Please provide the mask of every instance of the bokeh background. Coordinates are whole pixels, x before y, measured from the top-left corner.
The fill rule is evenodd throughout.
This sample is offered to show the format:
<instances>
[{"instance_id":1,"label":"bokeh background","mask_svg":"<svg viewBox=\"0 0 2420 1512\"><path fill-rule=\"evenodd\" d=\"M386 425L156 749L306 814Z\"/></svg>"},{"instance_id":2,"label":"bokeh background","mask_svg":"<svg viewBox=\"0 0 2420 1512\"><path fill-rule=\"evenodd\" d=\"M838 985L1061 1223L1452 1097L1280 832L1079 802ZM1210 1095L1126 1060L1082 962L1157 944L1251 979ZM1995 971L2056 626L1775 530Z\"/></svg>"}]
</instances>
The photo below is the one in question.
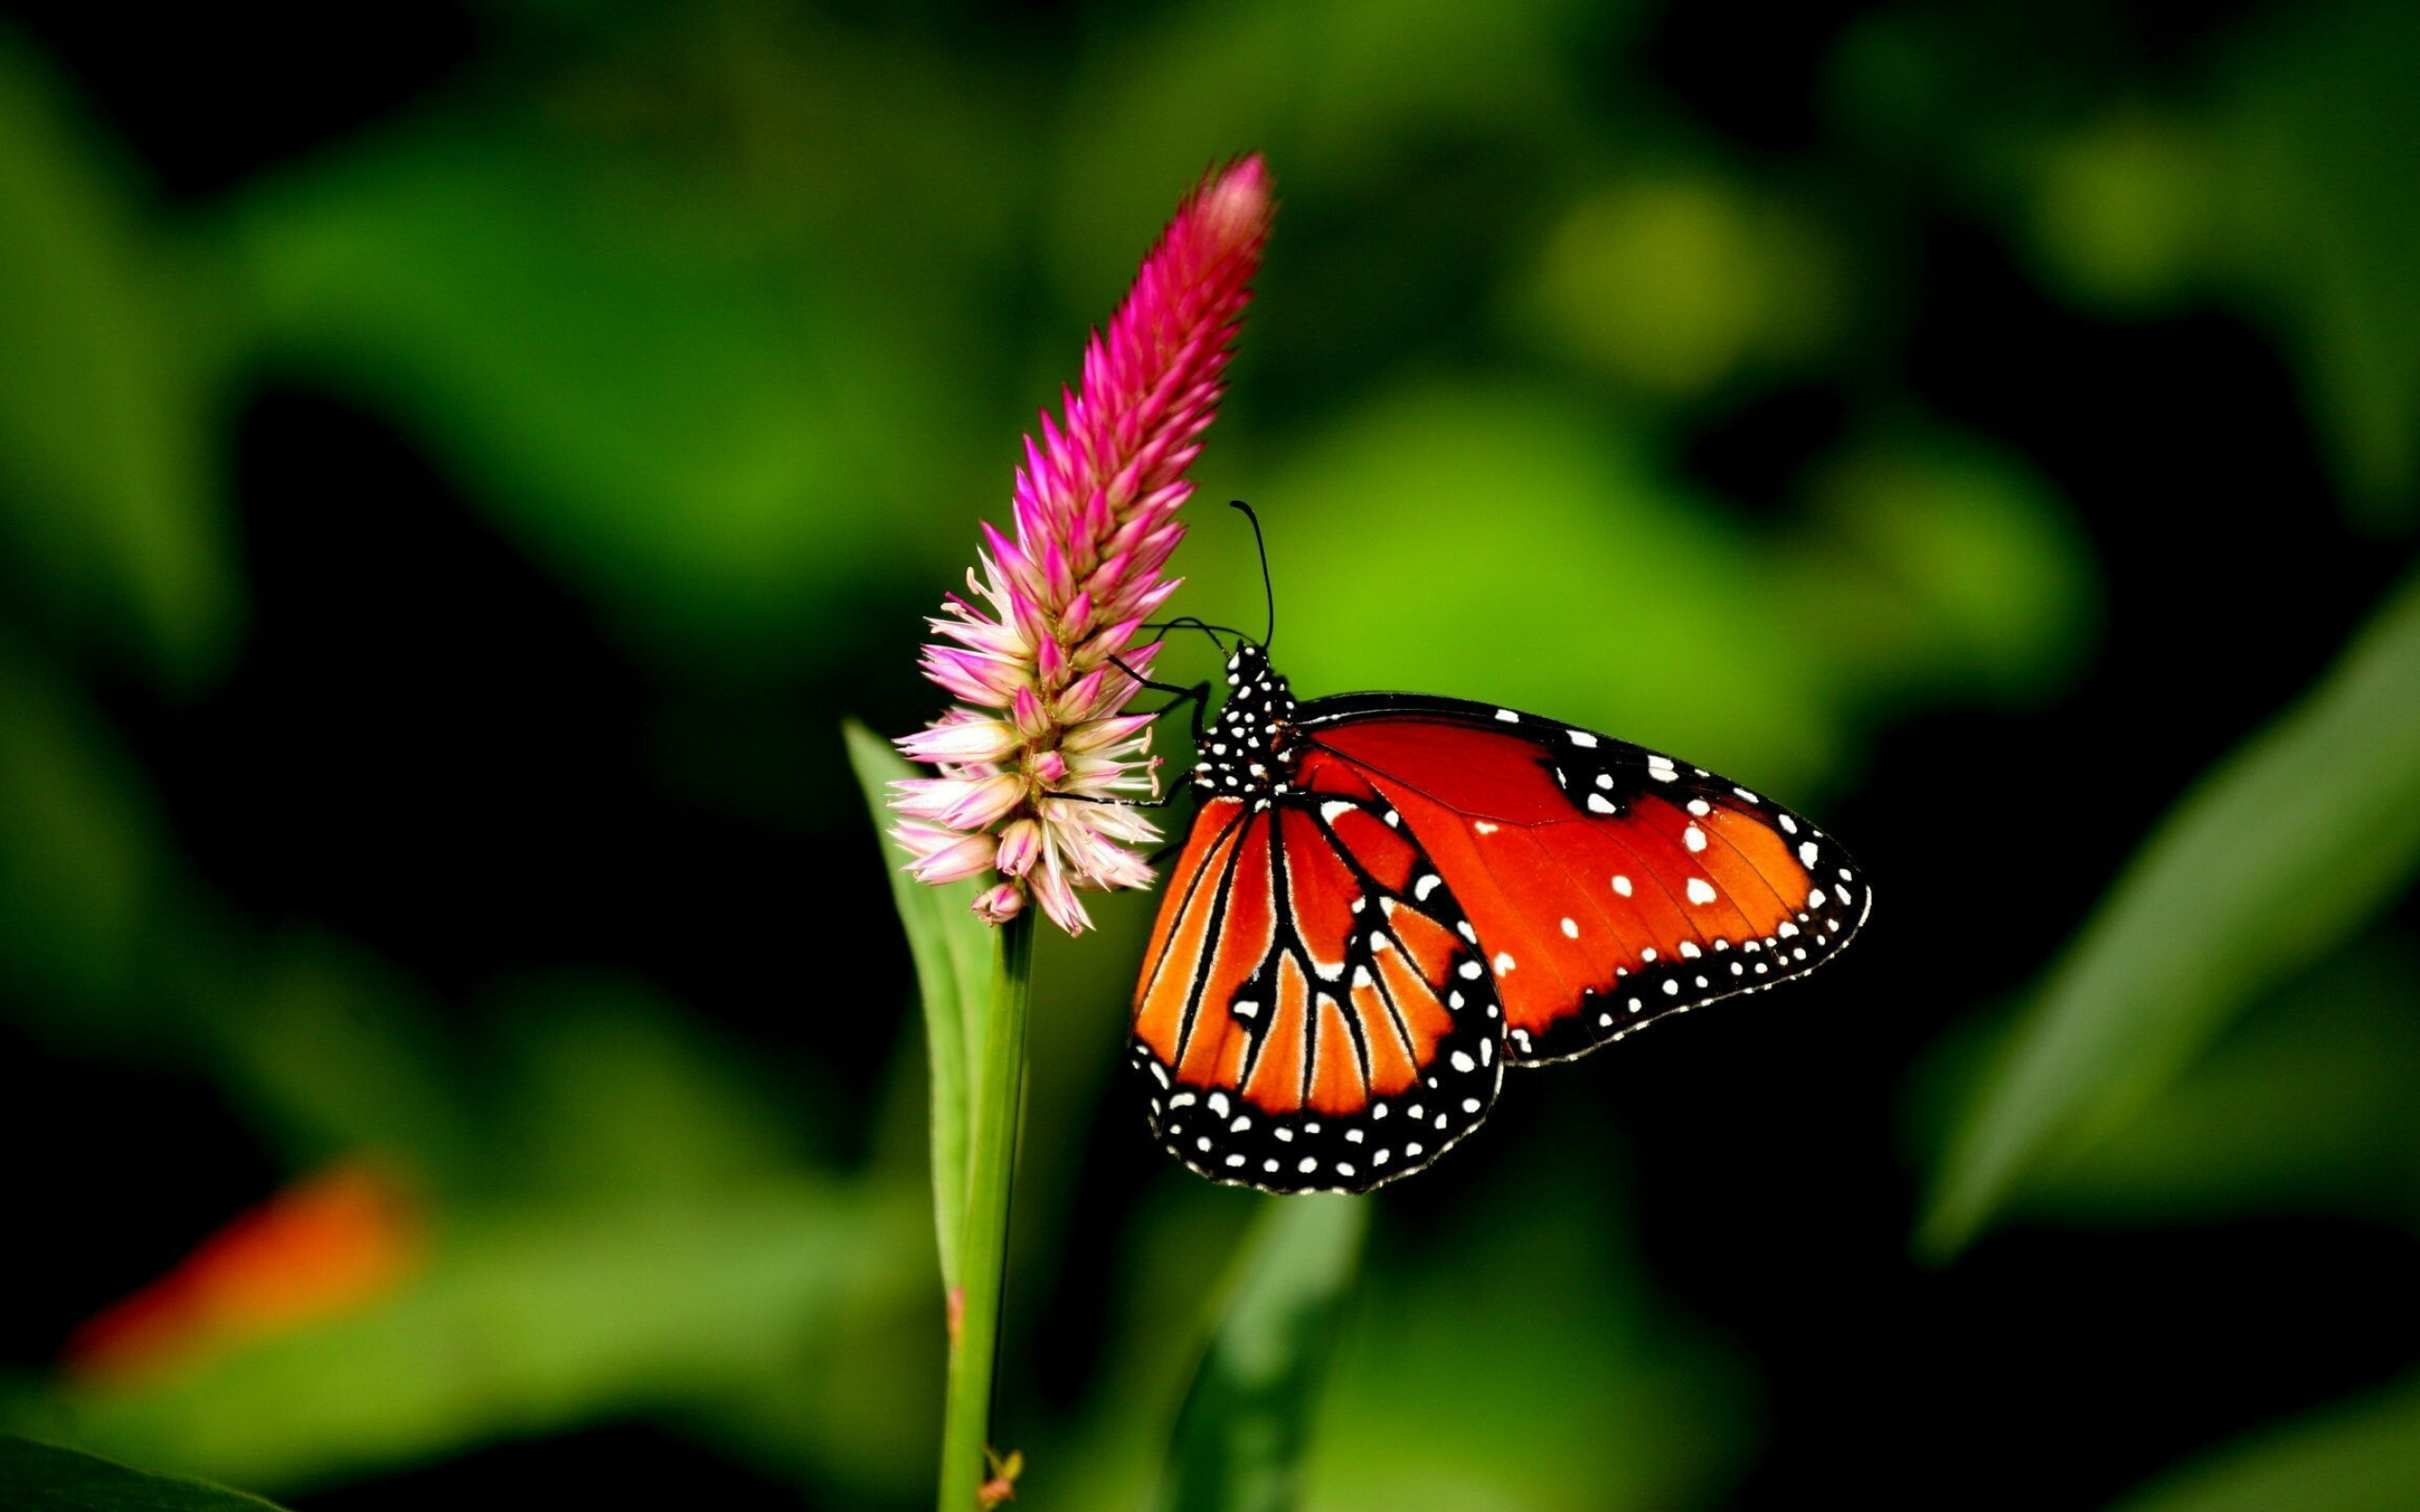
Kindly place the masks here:
<instances>
[{"instance_id":1,"label":"bokeh background","mask_svg":"<svg viewBox=\"0 0 2420 1512\"><path fill-rule=\"evenodd\" d=\"M1880 900L1864 943L1823 975L1514 1082L1482 1137L1380 1197L1312 1419L1302 1498L1316 1509L1789 1508L1826 1489L1876 1505L2392 1506L2420 1498L2420 651L2408 575L2420 508L2420 13L2394 4L1582 5L1566 0L1329 0L1053 7L531 1L146 11L35 0L0 14L0 1124L9 1149L0 1427L341 1512L523 1499L607 1505L667 1481L684 1506L894 1508L928 1503L942 1360L913 975L839 721L904 732L940 707L912 666L925 614L1005 510L1018 443L1186 184L1235 152L1267 152L1284 206L1201 487L1255 502L1268 527L1284 665L1304 694L1403 686L1528 707L1681 753L1814 813L1858 850ZM1270 1199L1201 1183L1154 1153L1113 1071L1150 897L1043 948L999 1424L1037 1507L1132 1507L1148 1498L1237 1244ZM1184 611L1256 626L1261 593L1248 534L1206 507L1178 558Z\"/></svg>"}]
</instances>

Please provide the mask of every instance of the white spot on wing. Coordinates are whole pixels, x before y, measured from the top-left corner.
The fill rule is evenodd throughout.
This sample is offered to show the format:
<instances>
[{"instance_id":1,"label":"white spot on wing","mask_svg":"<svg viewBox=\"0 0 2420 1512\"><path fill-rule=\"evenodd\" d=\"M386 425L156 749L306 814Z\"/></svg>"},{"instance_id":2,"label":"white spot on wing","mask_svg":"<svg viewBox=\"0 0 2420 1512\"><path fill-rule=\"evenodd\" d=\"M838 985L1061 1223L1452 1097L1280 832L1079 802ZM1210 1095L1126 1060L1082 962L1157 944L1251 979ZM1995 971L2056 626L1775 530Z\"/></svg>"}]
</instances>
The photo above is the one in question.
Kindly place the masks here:
<instances>
[{"instance_id":1,"label":"white spot on wing","mask_svg":"<svg viewBox=\"0 0 2420 1512\"><path fill-rule=\"evenodd\" d=\"M1716 891L1704 879L1692 877L1687 881L1685 891L1689 901L1694 904L1704 905L1714 902L1718 895Z\"/></svg>"}]
</instances>

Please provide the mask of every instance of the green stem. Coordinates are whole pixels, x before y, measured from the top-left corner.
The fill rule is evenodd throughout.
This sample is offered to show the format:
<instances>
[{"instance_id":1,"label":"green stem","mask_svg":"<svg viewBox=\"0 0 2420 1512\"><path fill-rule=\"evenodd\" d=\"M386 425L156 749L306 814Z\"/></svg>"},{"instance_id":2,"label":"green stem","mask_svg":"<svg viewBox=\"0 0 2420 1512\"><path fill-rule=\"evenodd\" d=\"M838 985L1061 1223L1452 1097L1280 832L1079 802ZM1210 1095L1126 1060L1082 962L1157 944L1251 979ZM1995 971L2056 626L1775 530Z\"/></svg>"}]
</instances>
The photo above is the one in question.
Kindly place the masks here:
<instances>
[{"instance_id":1,"label":"green stem","mask_svg":"<svg viewBox=\"0 0 2420 1512\"><path fill-rule=\"evenodd\" d=\"M938 1512L973 1512L983 1479L997 1346L1011 1185L1024 1075L1024 1058L1034 932L1033 914L1029 908L1000 927L991 1010L982 1035L969 1130L972 1158L965 1221L961 1232L961 1286L949 1363Z\"/></svg>"}]
</instances>

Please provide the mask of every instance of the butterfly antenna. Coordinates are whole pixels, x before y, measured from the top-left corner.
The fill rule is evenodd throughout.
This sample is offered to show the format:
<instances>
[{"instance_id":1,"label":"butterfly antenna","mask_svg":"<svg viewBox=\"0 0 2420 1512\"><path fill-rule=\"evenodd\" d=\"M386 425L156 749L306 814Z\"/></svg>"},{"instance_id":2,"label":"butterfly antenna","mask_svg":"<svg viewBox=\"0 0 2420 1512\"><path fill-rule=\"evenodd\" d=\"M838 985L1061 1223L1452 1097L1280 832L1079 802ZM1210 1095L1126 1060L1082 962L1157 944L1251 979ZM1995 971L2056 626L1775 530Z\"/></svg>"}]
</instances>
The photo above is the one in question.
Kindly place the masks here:
<instances>
[{"instance_id":1,"label":"butterfly antenna","mask_svg":"<svg viewBox=\"0 0 2420 1512\"><path fill-rule=\"evenodd\" d=\"M1267 626L1260 646L1265 651L1269 649L1273 639L1274 616L1274 601L1265 541L1257 515L1249 504L1241 500L1232 500L1230 507L1242 512L1250 523L1253 532L1263 578Z\"/></svg>"},{"instance_id":2,"label":"butterfly antenna","mask_svg":"<svg viewBox=\"0 0 2420 1512\"><path fill-rule=\"evenodd\" d=\"M1241 633L1227 627L1214 626L1194 616L1184 615L1163 622L1144 625L1143 629L1162 633L1180 628L1193 628L1201 631L1210 638L1221 652L1226 651L1225 644L1219 639L1220 631L1242 639Z\"/></svg>"}]
</instances>

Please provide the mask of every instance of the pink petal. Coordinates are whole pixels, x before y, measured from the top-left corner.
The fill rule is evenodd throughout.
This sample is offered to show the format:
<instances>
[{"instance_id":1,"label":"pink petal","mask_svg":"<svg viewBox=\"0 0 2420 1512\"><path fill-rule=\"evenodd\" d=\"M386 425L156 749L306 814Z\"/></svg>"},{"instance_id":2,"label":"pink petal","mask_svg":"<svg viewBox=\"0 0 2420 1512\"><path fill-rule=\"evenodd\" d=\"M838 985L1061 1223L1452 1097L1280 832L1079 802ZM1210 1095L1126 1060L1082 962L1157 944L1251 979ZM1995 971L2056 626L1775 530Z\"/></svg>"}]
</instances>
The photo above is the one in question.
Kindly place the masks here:
<instances>
[{"instance_id":1,"label":"pink petal","mask_svg":"<svg viewBox=\"0 0 2420 1512\"><path fill-rule=\"evenodd\" d=\"M986 833L963 837L956 844L909 863L907 869L921 882L937 885L975 876L992 868L997 842Z\"/></svg>"}]
</instances>

